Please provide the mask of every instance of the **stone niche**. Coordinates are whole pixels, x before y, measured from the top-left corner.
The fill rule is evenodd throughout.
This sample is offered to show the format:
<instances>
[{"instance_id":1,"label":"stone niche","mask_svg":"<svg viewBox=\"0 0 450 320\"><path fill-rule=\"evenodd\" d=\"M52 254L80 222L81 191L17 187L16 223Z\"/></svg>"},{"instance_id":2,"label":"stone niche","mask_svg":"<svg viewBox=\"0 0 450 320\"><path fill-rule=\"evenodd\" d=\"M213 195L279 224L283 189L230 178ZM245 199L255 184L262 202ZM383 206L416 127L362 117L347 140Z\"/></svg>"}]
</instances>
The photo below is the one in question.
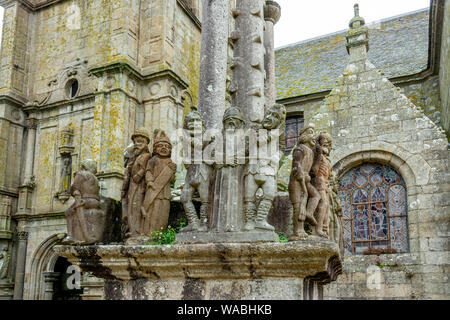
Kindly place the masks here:
<instances>
[{"instance_id":1,"label":"stone niche","mask_svg":"<svg viewBox=\"0 0 450 320\"><path fill-rule=\"evenodd\" d=\"M90 272L96 277L105 279L104 289L102 299L112 300L243 300L259 299L264 300L274 299L283 300L314 300L322 298L322 286L334 280L342 271L339 249L335 243L324 240L302 240L288 243L240 243L190 244L167 246L127 246L119 245L89 246L59 246L54 249L58 255L68 258L71 263L80 266L83 272Z\"/></svg>"}]
</instances>

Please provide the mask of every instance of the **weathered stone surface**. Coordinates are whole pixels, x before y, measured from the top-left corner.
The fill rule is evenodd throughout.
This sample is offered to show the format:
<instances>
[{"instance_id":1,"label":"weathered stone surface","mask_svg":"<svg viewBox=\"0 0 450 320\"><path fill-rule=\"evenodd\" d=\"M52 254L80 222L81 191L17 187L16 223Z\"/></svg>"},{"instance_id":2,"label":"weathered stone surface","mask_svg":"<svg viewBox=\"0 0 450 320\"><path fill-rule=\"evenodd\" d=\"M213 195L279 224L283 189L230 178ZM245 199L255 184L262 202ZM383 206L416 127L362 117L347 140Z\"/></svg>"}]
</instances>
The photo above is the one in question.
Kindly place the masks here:
<instances>
[{"instance_id":1,"label":"weathered stone surface","mask_svg":"<svg viewBox=\"0 0 450 320\"><path fill-rule=\"evenodd\" d=\"M86 271L92 272L95 276L105 278L105 299L251 299L301 299L303 295L303 277L316 276L316 281L328 282L334 280L341 271L338 248L336 244L326 241L299 241L286 244L263 244L253 243L231 244L210 244L159 246L87 246L83 247L63 246L56 247L55 251Z\"/></svg>"}]
</instances>

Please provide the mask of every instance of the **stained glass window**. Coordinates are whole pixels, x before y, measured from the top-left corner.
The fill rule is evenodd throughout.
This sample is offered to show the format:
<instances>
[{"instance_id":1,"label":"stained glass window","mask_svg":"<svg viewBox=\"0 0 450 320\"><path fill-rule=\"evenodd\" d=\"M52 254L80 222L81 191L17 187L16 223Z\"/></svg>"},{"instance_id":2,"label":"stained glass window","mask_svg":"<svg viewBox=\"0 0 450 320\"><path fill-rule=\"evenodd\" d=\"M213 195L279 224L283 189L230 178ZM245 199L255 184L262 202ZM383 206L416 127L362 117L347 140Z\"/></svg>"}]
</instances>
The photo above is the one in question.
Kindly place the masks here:
<instances>
[{"instance_id":1,"label":"stained glass window","mask_svg":"<svg viewBox=\"0 0 450 320\"><path fill-rule=\"evenodd\" d=\"M294 116L290 117L287 117L286 121L285 130L285 154L289 154L295 146L298 140L298 137L299 131L303 129L304 124L304 120L302 116Z\"/></svg>"},{"instance_id":2,"label":"stained glass window","mask_svg":"<svg viewBox=\"0 0 450 320\"><path fill-rule=\"evenodd\" d=\"M342 176L339 182L339 197L344 213L344 242L346 254L361 254L375 250L388 249L400 253L409 251L407 212L407 195L405 183L402 177L391 167L374 163L367 163L350 170Z\"/></svg>"}]
</instances>

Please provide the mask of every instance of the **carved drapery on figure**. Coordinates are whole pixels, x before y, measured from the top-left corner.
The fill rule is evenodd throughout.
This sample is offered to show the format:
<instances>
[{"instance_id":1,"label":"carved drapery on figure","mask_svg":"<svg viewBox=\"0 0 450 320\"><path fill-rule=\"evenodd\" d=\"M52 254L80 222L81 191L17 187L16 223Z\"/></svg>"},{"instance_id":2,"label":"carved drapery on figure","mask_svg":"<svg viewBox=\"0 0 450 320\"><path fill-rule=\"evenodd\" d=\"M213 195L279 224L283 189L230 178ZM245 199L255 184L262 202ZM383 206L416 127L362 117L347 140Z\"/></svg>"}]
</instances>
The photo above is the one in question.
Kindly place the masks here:
<instances>
[{"instance_id":1,"label":"carved drapery on figure","mask_svg":"<svg viewBox=\"0 0 450 320\"><path fill-rule=\"evenodd\" d=\"M146 192L141 210L145 222L143 232L147 234L156 231L161 231L167 229L170 210L171 188L171 183L175 181L175 175L177 167L175 163L171 161L172 144L164 131L158 130L154 139L153 156L148 162L145 171L145 176Z\"/></svg>"},{"instance_id":2,"label":"carved drapery on figure","mask_svg":"<svg viewBox=\"0 0 450 320\"><path fill-rule=\"evenodd\" d=\"M144 242L148 237L148 222L142 214L141 208L144 200L146 189L145 175L146 171L147 163L151 156L149 149L149 145L151 141L150 136L145 128L140 128L132 135L133 147L127 149L128 151L125 156L126 160L125 176L122 188L122 199L123 209L122 216L125 232L125 238L130 239L129 241L135 241L141 238Z\"/></svg>"},{"instance_id":3,"label":"carved drapery on figure","mask_svg":"<svg viewBox=\"0 0 450 320\"><path fill-rule=\"evenodd\" d=\"M7 246L6 248L5 246L0 253L0 280L5 279L7 278L8 274L8 270L10 258L10 257Z\"/></svg>"},{"instance_id":4,"label":"carved drapery on figure","mask_svg":"<svg viewBox=\"0 0 450 320\"><path fill-rule=\"evenodd\" d=\"M70 188L70 194L75 200L73 204L67 209L65 213L67 220L67 225L68 235L63 241L64 244L91 244L102 241L103 234L105 227L106 212L101 207L99 192L100 191L98 180L95 175L97 171L97 165L95 161L90 159L81 161L81 169L74 174L74 181Z\"/></svg>"}]
</instances>

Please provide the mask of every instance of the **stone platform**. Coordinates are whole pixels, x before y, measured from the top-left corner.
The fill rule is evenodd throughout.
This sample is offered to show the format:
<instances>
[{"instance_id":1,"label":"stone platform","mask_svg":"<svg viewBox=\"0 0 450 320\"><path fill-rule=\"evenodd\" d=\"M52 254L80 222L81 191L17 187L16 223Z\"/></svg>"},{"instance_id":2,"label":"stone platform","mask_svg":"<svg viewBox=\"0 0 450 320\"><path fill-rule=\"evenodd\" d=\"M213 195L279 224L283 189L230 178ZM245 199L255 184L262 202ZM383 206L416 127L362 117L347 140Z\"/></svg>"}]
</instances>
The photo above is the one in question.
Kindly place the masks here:
<instances>
[{"instance_id":1,"label":"stone platform","mask_svg":"<svg viewBox=\"0 0 450 320\"><path fill-rule=\"evenodd\" d=\"M102 298L107 300L130 299L136 300L193 299L235 300L246 299L272 299L287 300L320 299L321 285L335 280L342 269L338 245L328 241L303 240L289 243L226 243L204 244L185 244L158 246L130 246L116 245L94 246L58 246L54 249L58 255L68 258L72 264L80 266L83 272L89 272L97 277L106 279Z\"/></svg>"},{"instance_id":2,"label":"stone platform","mask_svg":"<svg viewBox=\"0 0 450 320\"><path fill-rule=\"evenodd\" d=\"M279 242L279 236L275 232L271 231L260 231L257 230L249 232L185 232L181 232L175 236L175 243L180 244L185 244L228 243L269 242Z\"/></svg>"}]
</instances>

